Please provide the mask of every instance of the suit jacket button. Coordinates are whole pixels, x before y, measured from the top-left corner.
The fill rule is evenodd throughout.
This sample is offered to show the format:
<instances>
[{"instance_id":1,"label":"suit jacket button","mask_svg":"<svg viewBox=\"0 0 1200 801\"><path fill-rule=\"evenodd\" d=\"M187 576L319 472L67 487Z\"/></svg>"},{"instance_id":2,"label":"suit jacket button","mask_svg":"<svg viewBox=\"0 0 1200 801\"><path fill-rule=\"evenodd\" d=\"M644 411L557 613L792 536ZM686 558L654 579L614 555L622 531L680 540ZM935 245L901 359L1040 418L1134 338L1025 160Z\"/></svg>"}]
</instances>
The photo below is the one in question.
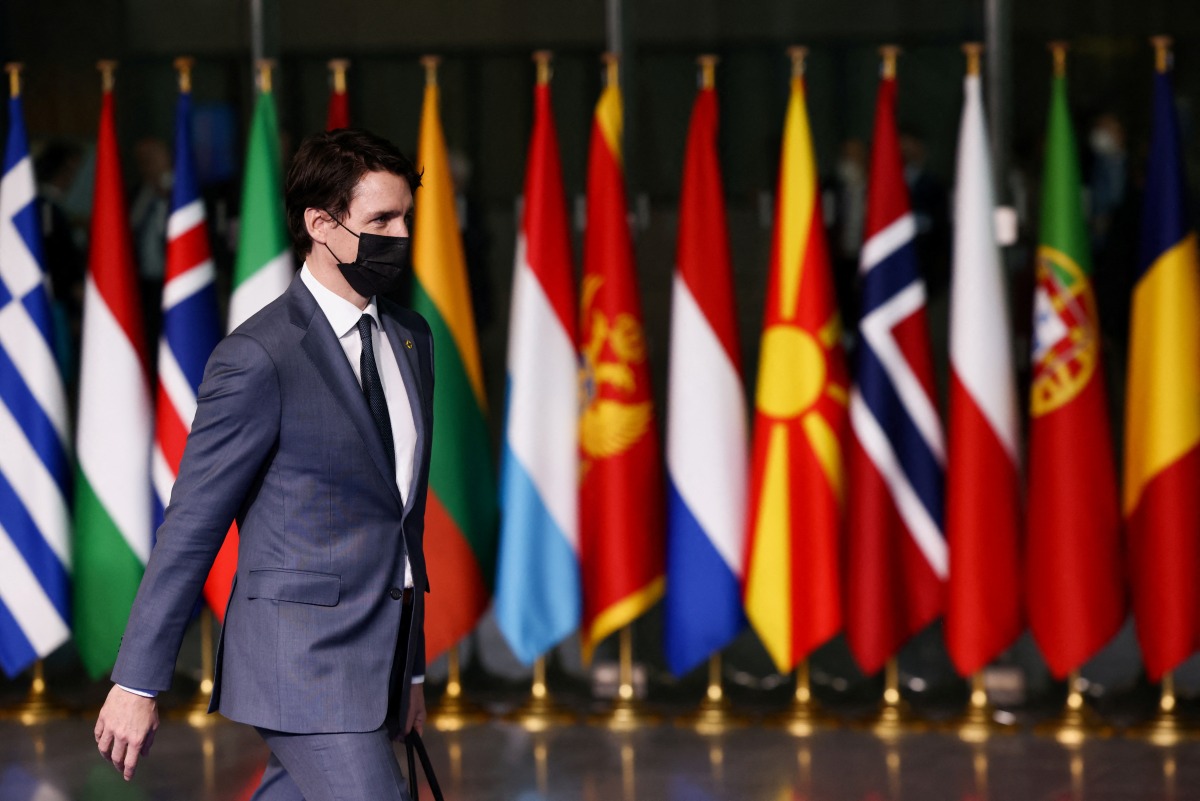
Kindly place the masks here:
<instances>
[{"instance_id":1,"label":"suit jacket button","mask_svg":"<svg viewBox=\"0 0 1200 801\"><path fill-rule=\"evenodd\" d=\"M401 600L403 596L403 590L396 587L394 587L389 590L390 597L394 600Z\"/></svg>"}]
</instances>

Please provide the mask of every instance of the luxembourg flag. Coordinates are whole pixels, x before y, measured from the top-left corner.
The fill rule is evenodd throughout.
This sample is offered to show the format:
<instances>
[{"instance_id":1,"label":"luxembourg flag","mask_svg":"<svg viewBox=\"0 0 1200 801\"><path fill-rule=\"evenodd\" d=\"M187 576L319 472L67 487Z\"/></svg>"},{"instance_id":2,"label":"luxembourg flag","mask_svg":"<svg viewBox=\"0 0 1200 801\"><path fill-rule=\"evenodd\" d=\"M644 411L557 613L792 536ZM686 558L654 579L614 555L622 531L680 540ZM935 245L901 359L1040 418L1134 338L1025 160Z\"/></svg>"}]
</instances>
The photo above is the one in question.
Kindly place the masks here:
<instances>
[{"instance_id":1,"label":"luxembourg flag","mask_svg":"<svg viewBox=\"0 0 1200 801\"><path fill-rule=\"evenodd\" d=\"M687 142L681 200L678 259L673 288L666 451L669 477L667 519L667 585L665 607L665 651L671 671L680 676L726 645L745 625L741 596L747 481L747 412L740 363L723 187L717 153L717 102L711 66L707 64L695 103Z\"/></svg>"},{"instance_id":2,"label":"luxembourg flag","mask_svg":"<svg viewBox=\"0 0 1200 801\"><path fill-rule=\"evenodd\" d=\"M501 527L494 604L498 625L517 657L528 665L579 626L581 601L578 550L578 386L577 327L574 308L575 295L565 197L550 95L548 62L539 63L532 134L527 167L522 221L517 239L508 357L507 402L500 482Z\"/></svg>"}]
</instances>

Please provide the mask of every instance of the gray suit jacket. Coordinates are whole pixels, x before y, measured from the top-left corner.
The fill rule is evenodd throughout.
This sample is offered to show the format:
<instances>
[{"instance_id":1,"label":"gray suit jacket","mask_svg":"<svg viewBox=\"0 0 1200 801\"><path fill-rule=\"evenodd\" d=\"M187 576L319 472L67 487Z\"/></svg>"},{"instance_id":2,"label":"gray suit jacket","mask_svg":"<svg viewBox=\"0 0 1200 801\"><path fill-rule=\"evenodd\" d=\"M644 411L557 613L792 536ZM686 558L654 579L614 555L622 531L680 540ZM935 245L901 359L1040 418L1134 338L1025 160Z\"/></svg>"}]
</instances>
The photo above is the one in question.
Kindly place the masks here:
<instances>
[{"instance_id":1,"label":"gray suit jacket","mask_svg":"<svg viewBox=\"0 0 1200 801\"><path fill-rule=\"evenodd\" d=\"M402 688L386 724L394 731L404 719L411 675L424 673L423 601L428 585L422 546L433 416L433 359L431 330L420 315L381 299L381 317L407 389L417 431L413 484L404 505L365 398L337 339L314 298L297 276L287 291L225 338L210 357L198 396L198 408L169 505L135 601L112 678L122 685L160 691L169 688L183 633L230 522L236 518L241 536L237 572L216 657L216 680L210 709L240 722L284 732L319 733L374 730L384 723L390 685ZM417 589L408 643L398 643L406 552Z\"/></svg>"}]
</instances>

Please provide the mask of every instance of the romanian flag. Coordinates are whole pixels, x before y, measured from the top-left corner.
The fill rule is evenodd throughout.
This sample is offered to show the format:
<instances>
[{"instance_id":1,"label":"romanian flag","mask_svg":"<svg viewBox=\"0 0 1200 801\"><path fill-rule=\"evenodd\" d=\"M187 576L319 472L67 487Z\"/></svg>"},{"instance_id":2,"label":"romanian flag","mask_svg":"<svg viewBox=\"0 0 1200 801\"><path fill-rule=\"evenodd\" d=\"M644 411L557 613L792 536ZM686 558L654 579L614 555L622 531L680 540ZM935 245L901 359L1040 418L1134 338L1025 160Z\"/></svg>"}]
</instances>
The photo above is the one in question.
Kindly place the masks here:
<instances>
[{"instance_id":1,"label":"romanian flag","mask_svg":"<svg viewBox=\"0 0 1200 801\"><path fill-rule=\"evenodd\" d=\"M1058 51L1049 115L1034 304L1033 381L1031 386L1025 586L1031 630L1053 674L1060 679L1077 669L1117 633L1125 616L1118 502L1100 346L1100 335L1086 225L1083 213L1078 155L1068 107L1063 51Z\"/></svg>"},{"instance_id":2,"label":"romanian flag","mask_svg":"<svg viewBox=\"0 0 1200 801\"><path fill-rule=\"evenodd\" d=\"M1147 673L1153 681L1175 668L1197 648L1200 623L1200 260L1185 201L1185 171L1169 73L1169 53L1160 45L1158 70L1154 80L1153 131L1147 173L1140 254L1132 303L1127 385L1123 511L1126 522L1130 557L1133 610Z\"/></svg>"},{"instance_id":3,"label":"romanian flag","mask_svg":"<svg viewBox=\"0 0 1200 801\"><path fill-rule=\"evenodd\" d=\"M451 175L439 112L439 87L430 61L419 132L418 161L424 171L415 207L413 308L427 318L435 343L434 436L424 542L430 586L444 601L429 605L425 621L427 659L432 661L470 632L489 604L495 572L497 543L497 507L486 417L486 402L481 364Z\"/></svg>"},{"instance_id":4,"label":"romanian flag","mask_svg":"<svg viewBox=\"0 0 1200 801\"><path fill-rule=\"evenodd\" d=\"M843 433L846 426L847 378L818 191L817 172L807 114L801 55L796 54L784 132L755 408L749 497L749 520L744 598L747 614L779 670L786 673L839 631L842 623L839 570L839 531L843 492Z\"/></svg>"},{"instance_id":5,"label":"romanian flag","mask_svg":"<svg viewBox=\"0 0 1200 801\"><path fill-rule=\"evenodd\" d=\"M327 112L326 130L330 131L350 127L349 103L347 90L346 73L350 63L343 59L334 59L329 62L332 83Z\"/></svg>"},{"instance_id":6,"label":"romanian flag","mask_svg":"<svg viewBox=\"0 0 1200 801\"><path fill-rule=\"evenodd\" d=\"M661 597L664 587L663 487L658 440L626 202L621 151L622 107L615 60L609 64L608 82L596 106L591 136L587 181L587 216L581 310L582 387L580 433L581 467L580 532L583 615L582 643L586 660L597 644L641 615Z\"/></svg>"}]
</instances>

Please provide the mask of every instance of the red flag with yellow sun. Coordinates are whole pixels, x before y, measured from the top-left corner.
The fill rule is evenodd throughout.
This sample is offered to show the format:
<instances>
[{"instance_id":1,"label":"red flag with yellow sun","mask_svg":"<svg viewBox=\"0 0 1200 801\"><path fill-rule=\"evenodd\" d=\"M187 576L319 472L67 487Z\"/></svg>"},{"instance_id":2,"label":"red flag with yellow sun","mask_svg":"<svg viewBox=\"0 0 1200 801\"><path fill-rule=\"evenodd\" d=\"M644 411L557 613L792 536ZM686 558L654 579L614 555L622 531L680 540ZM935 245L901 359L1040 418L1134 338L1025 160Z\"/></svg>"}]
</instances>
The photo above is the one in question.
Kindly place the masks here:
<instances>
[{"instance_id":1,"label":"red flag with yellow sun","mask_svg":"<svg viewBox=\"0 0 1200 801\"><path fill-rule=\"evenodd\" d=\"M787 672L840 630L839 535L843 483L842 440L846 420L847 376L819 199L817 175L806 108L802 51L794 49L791 88L784 131L766 309L761 340L753 440L745 602L748 616L780 672Z\"/></svg>"}]
</instances>

